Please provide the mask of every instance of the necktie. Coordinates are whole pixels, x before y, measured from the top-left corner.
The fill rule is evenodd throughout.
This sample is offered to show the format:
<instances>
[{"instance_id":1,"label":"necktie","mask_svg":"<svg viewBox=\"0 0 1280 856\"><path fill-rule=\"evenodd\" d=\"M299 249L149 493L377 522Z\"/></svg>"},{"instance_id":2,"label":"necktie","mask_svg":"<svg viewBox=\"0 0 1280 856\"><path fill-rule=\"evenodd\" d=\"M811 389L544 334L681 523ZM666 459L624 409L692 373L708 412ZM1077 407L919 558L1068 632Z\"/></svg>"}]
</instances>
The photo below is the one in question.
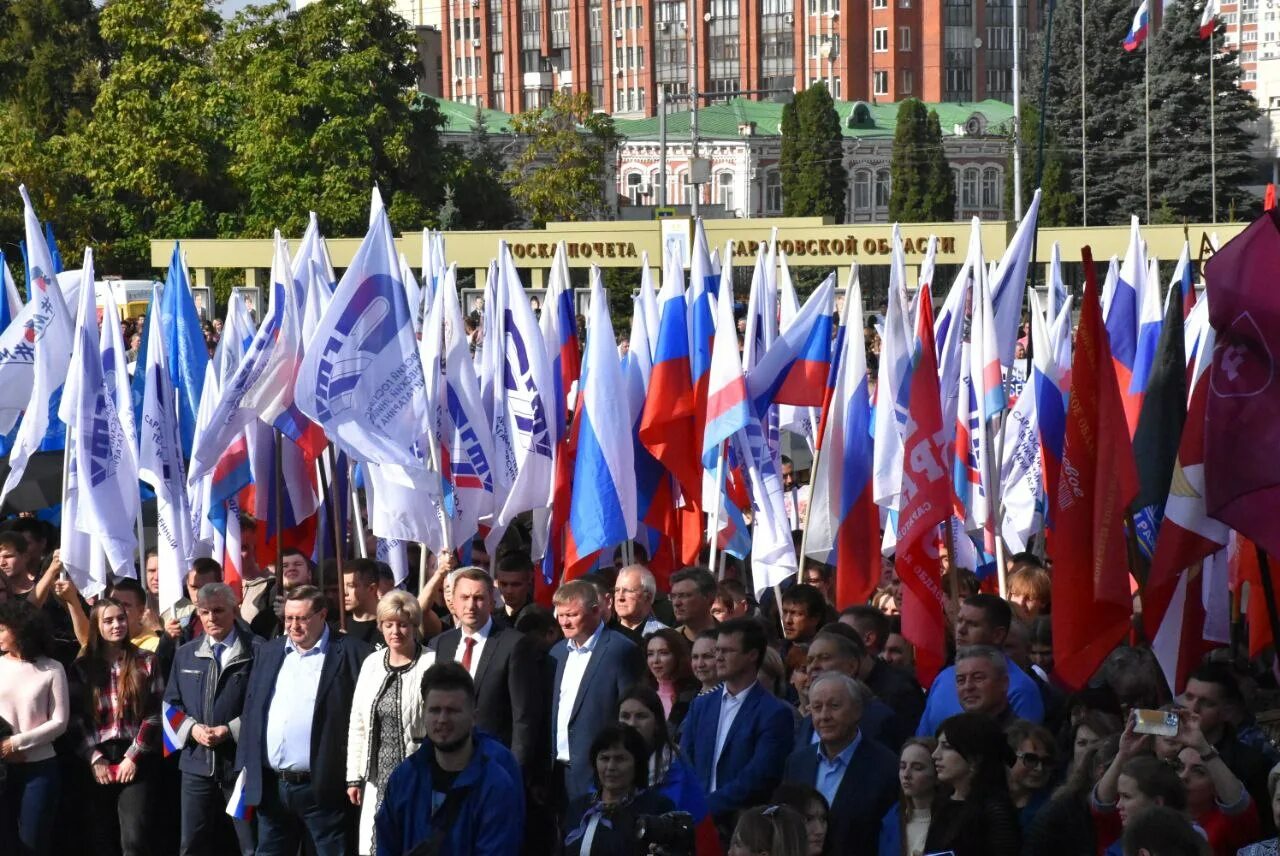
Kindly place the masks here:
<instances>
[{"instance_id":1,"label":"necktie","mask_svg":"<svg viewBox=\"0 0 1280 856\"><path fill-rule=\"evenodd\" d=\"M471 671L472 657L474 648L476 641L474 637L464 637L464 652L462 662L463 667L469 672Z\"/></svg>"},{"instance_id":2,"label":"necktie","mask_svg":"<svg viewBox=\"0 0 1280 856\"><path fill-rule=\"evenodd\" d=\"M214 663L213 678L215 686L219 679L222 668L221 658L223 653L227 647L225 643L217 642L212 647L213 659Z\"/></svg>"}]
</instances>

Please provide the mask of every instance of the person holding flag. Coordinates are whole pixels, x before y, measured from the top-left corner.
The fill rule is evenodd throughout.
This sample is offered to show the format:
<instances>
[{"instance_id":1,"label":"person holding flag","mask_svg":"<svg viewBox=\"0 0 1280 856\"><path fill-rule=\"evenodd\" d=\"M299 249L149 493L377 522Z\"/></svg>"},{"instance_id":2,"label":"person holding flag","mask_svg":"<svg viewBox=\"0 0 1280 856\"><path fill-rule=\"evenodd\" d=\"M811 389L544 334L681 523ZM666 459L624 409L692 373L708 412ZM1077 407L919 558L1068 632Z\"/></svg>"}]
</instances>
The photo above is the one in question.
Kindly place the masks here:
<instances>
[{"instance_id":1,"label":"person holding flag","mask_svg":"<svg viewBox=\"0 0 1280 856\"><path fill-rule=\"evenodd\" d=\"M242 856L251 856L255 849L254 829L246 820L227 817L224 809L236 781L232 773L236 752L236 737L253 663L262 642L238 616L238 600L233 590L223 582L204 585L196 595L196 611L205 633L177 649L169 683L163 697L161 723L165 756L181 752L181 853L194 855L226 853L232 839Z\"/></svg>"}]
</instances>

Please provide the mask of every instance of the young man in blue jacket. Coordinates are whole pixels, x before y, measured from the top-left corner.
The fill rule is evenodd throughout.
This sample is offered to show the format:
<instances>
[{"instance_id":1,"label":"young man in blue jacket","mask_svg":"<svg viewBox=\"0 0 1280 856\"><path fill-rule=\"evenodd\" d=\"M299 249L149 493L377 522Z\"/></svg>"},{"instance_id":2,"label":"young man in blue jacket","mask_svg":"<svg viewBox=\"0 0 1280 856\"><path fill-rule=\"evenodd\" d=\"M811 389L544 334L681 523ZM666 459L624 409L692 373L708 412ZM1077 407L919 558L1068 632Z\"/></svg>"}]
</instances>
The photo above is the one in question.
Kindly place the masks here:
<instances>
[{"instance_id":1,"label":"young man in blue jacket","mask_svg":"<svg viewBox=\"0 0 1280 856\"><path fill-rule=\"evenodd\" d=\"M375 823L378 856L402 856L421 846L439 856L518 856L522 845L525 810L521 772L513 754L500 741L475 729L475 688L469 672L455 661L434 664L423 676L422 687L426 717L427 741L392 772Z\"/></svg>"}]
</instances>

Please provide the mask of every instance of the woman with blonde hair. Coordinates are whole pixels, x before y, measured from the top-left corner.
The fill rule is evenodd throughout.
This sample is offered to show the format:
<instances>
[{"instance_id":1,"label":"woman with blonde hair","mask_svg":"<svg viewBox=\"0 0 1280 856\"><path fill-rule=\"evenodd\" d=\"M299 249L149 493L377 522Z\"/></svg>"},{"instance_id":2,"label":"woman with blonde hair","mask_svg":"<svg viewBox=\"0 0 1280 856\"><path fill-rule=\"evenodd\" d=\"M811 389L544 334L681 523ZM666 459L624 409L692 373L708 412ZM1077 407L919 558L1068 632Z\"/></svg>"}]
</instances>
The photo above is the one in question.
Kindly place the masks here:
<instances>
[{"instance_id":1,"label":"woman with blonde hair","mask_svg":"<svg viewBox=\"0 0 1280 856\"><path fill-rule=\"evenodd\" d=\"M924 851L924 843L930 824L932 804L937 790L937 775L932 756L937 744L935 739L930 737L913 737L905 741L899 755L899 767L900 801L891 808L882 821L879 843L879 856L920 856Z\"/></svg>"},{"instance_id":2,"label":"woman with blonde hair","mask_svg":"<svg viewBox=\"0 0 1280 856\"><path fill-rule=\"evenodd\" d=\"M373 652L364 661L354 690L349 727L347 766L347 792L351 803L360 807L358 852L371 855L374 847L374 819L388 778L397 765L416 749L425 736L425 711L420 689L423 674L435 662L435 654L420 643L419 635L422 619L421 607L416 599L404 591L392 590L380 599L376 613L378 628L387 647Z\"/></svg>"}]
</instances>

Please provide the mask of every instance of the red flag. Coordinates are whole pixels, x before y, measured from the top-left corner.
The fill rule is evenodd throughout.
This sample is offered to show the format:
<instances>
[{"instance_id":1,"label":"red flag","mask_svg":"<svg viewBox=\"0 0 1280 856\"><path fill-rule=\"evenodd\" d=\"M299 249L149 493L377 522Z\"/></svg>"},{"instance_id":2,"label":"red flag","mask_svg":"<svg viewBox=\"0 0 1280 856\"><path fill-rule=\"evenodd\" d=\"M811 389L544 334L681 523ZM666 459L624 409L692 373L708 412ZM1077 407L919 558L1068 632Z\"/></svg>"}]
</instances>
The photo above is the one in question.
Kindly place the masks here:
<instances>
[{"instance_id":1,"label":"red flag","mask_svg":"<svg viewBox=\"0 0 1280 856\"><path fill-rule=\"evenodd\" d=\"M1208 514L1241 533L1271 555L1280 555L1280 527L1276 527L1276 509L1280 507L1280 416L1280 380L1277 376L1276 354L1280 354L1280 290L1276 286L1276 271L1280 269L1280 212L1273 210L1262 216L1210 258L1206 265L1206 292L1210 298L1210 322L1217 336L1211 365L1205 429L1205 502Z\"/></svg>"},{"instance_id":2,"label":"red flag","mask_svg":"<svg viewBox=\"0 0 1280 856\"><path fill-rule=\"evenodd\" d=\"M903 583L902 624L904 636L916 646L917 675L922 685L929 685L946 660L946 642L940 560L937 549L937 526L949 517L951 506L951 484L945 462L945 448L933 327L931 296L927 290L921 292L917 326L918 343L909 378L907 434L904 439L902 492L903 504L899 511L895 571Z\"/></svg>"},{"instance_id":3,"label":"red flag","mask_svg":"<svg viewBox=\"0 0 1280 856\"><path fill-rule=\"evenodd\" d=\"M1264 202L1264 211L1268 211L1273 210L1276 206L1276 187L1274 183L1268 183L1265 193Z\"/></svg>"},{"instance_id":4,"label":"red flag","mask_svg":"<svg viewBox=\"0 0 1280 856\"><path fill-rule=\"evenodd\" d=\"M1081 688L1128 630L1132 609L1124 515L1137 493L1138 479L1122 401L1099 304L1099 292L1089 247L1081 248L1087 285L1073 351L1072 380L1059 487L1053 502L1056 552L1052 585L1053 641L1057 675L1069 688Z\"/></svg>"}]
</instances>

